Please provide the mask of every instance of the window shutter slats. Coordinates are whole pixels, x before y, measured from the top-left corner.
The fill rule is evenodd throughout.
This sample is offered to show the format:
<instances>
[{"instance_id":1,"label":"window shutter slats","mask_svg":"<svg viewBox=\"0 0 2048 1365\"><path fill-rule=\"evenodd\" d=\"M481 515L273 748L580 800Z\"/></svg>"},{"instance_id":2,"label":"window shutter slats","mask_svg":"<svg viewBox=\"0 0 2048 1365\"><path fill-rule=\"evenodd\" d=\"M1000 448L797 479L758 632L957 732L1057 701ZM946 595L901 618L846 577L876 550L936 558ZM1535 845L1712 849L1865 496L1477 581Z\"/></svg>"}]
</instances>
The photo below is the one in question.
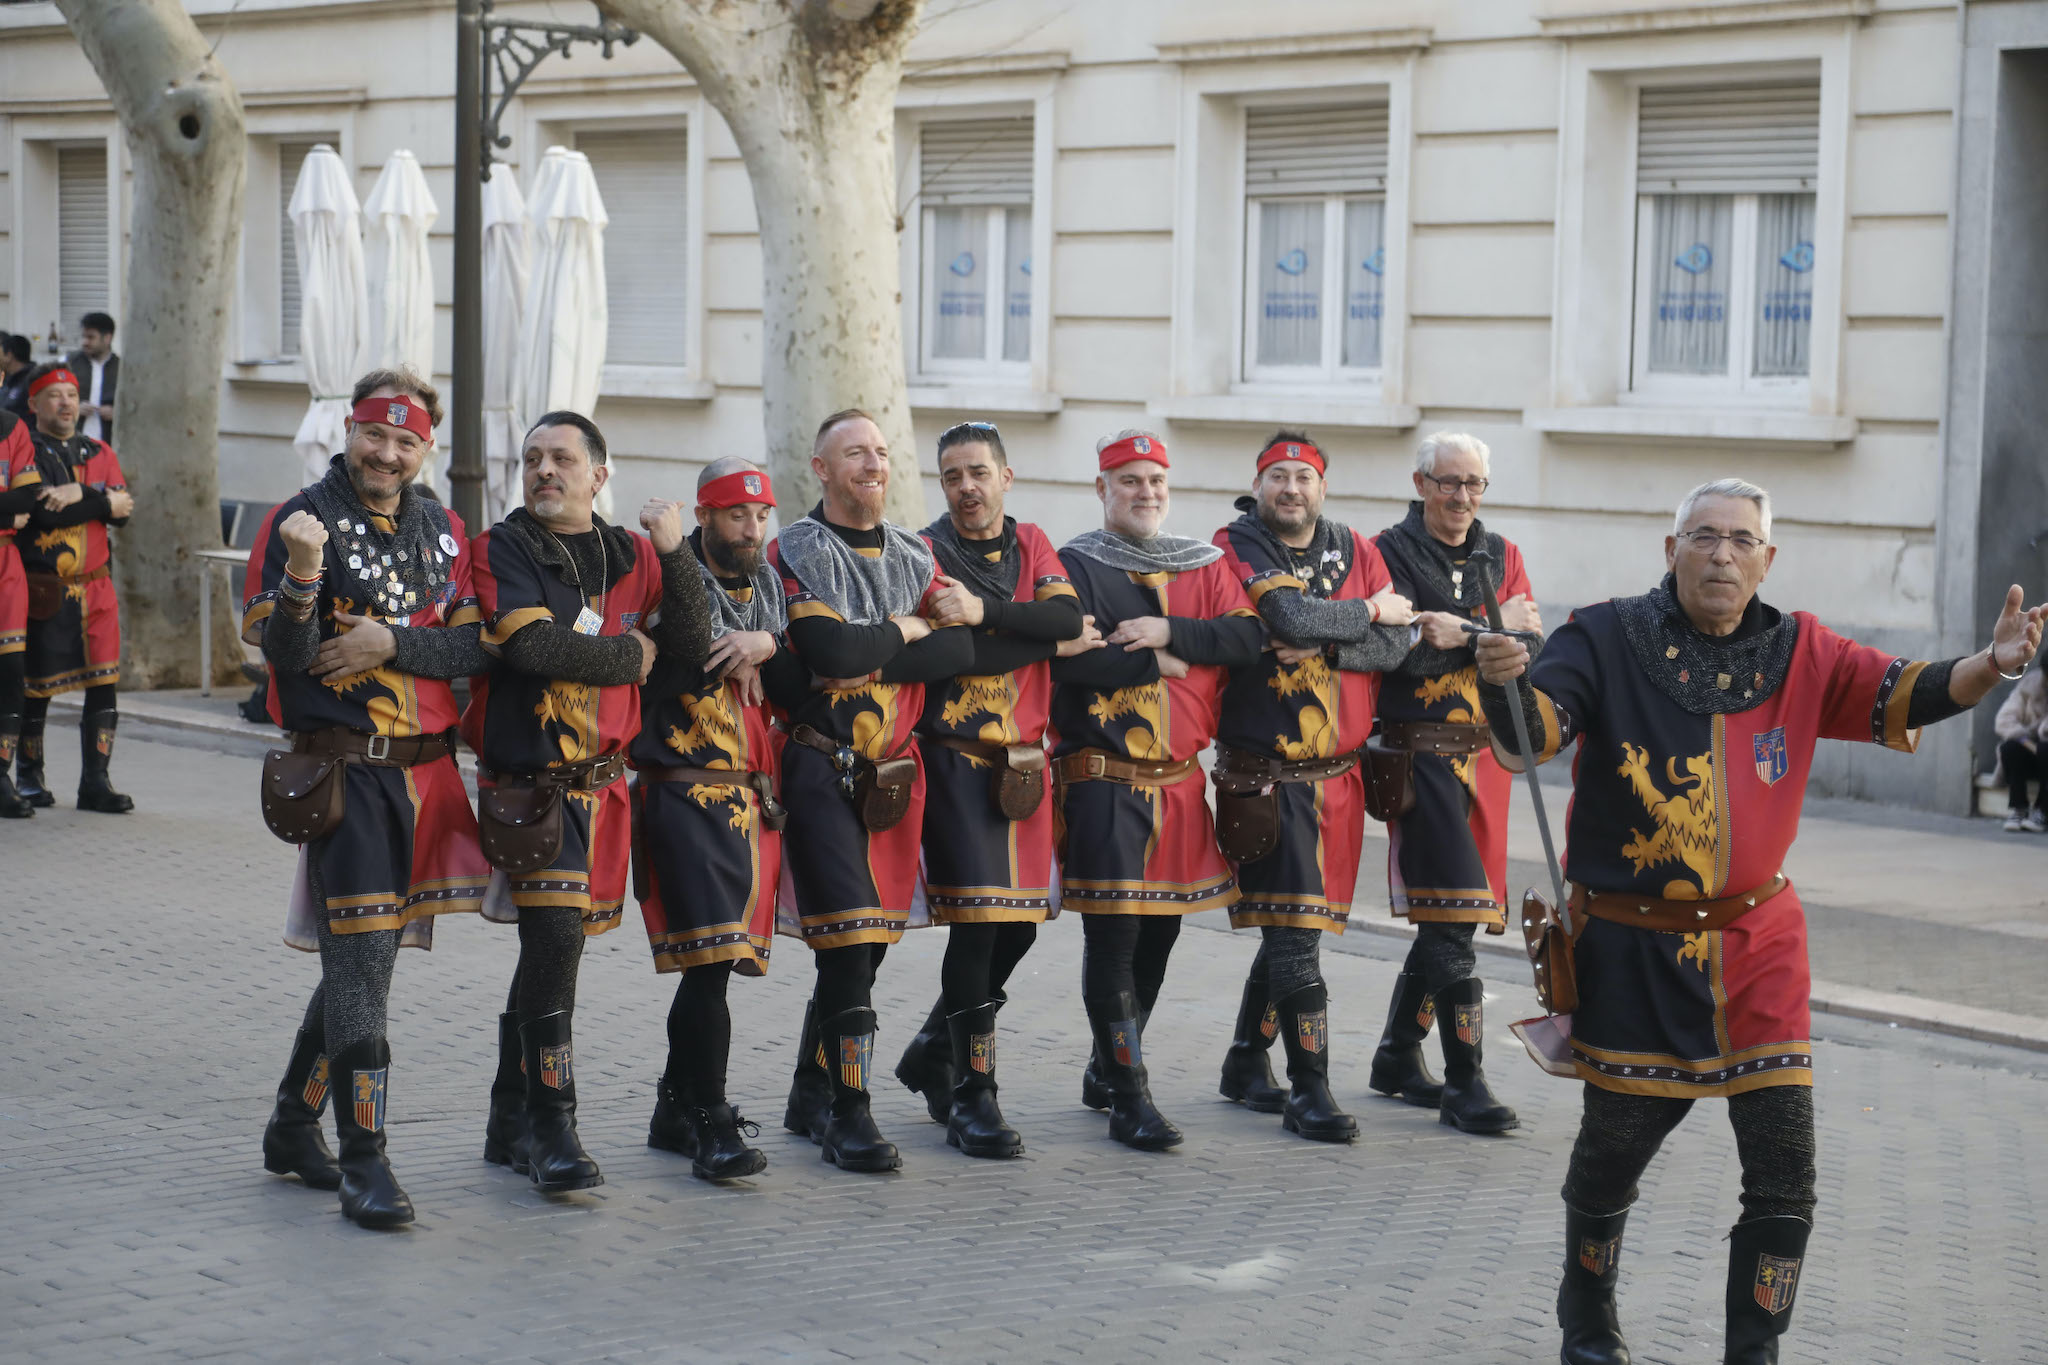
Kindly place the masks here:
<instances>
[{"instance_id":1,"label":"window shutter slats","mask_svg":"<svg viewBox=\"0 0 2048 1365\"><path fill-rule=\"evenodd\" d=\"M1388 115L1386 104L1354 103L1248 109L1246 129L1246 194L1253 197L1382 192L1386 186Z\"/></svg>"},{"instance_id":2,"label":"window shutter slats","mask_svg":"<svg viewBox=\"0 0 2048 1365\"><path fill-rule=\"evenodd\" d=\"M338 145L338 137L328 135L313 139L281 141L277 144L279 191L280 254L279 287L279 349L282 356L296 356L300 354L301 290L295 238L288 212L289 204L305 161L314 146L323 143Z\"/></svg>"},{"instance_id":3,"label":"window shutter slats","mask_svg":"<svg viewBox=\"0 0 2048 1365\"><path fill-rule=\"evenodd\" d=\"M579 133L575 146L588 156L609 221L604 236L608 311L607 359L610 363L679 366L688 364L686 314L687 131L679 129Z\"/></svg>"},{"instance_id":4,"label":"window shutter slats","mask_svg":"<svg viewBox=\"0 0 2048 1365\"><path fill-rule=\"evenodd\" d=\"M1652 87L1641 90L1638 136L1638 190L1644 193L1698 193L1793 192L1813 190L1818 181L1819 84L1809 80L1739 85Z\"/></svg>"},{"instance_id":5,"label":"window shutter slats","mask_svg":"<svg viewBox=\"0 0 2048 1365\"><path fill-rule=\"evenodd\" d=\"M63 334L74 338L83 312L107 310L109 302L109 217L107 191L107 154L104 144L57 149L59 238L59 309Z\"/></svg>"},{"instance_id":6,"label":"window shutter slats","mask_svg":"<svg viewBox=\"0 0 2048 1365\"><path fill-rule=\"evenodd\" d=\"M1029 205L1032 201L1034 128L1031 117L933 121L924 123L920 131L921 197L926 205Z\"/></svg>"}]
</instances>

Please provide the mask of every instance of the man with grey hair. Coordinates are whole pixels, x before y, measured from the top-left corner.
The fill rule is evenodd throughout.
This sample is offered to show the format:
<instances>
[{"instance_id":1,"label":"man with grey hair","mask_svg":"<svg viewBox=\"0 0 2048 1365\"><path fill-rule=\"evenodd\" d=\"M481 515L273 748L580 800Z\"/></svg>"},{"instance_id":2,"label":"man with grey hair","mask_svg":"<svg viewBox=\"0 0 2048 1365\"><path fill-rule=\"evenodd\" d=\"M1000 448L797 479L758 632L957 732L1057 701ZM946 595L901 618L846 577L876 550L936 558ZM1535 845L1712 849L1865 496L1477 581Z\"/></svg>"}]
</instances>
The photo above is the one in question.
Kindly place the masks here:
<instances>
[{"instance_id":1,"label":"man with grey hair","mask_svg":"<svg viewBox=\"0 0 2048 1365\"><path fill-rule=\"evenodd\" d=\"M1498 753L1519 767L1506 681L1527 674L1518 696L1538 763L1578 743L1565 858L1570 877L1570 938L1559 928L1544 980L1551 1017L1516 1026L1545 1070L1584 1081L1584 1115L1564 1186L1567 1248L1558 1302L1565 1365L1623 1365L1630 1359L1614 1306L1619 1246L1640 1175L1697 1098L1726 1098L1742 1166L1742 1216L1730 1233L1724 1360L1732 1365L1771 1365L1789 1321L1816 1204L1807 938L1799 898L1783 875L1818 739L1862 740L1911 753L1921 727L1966 711L2034 660L2048 607L2024 608L2021 587L2011 586L1986 651L1938 663L1913 662L1846 639L1805 613L1782 613L1756 597L1774 559L1767 493L1733 478L1701 485L1685 497L1665 547L1667 575L1650 593L1584 607L1546 643L1539 661L1515 638L1487 633L1476 641L1483 704Z\"/></svg>"},{"instance_id":2,"label":"man with grey hair","mask_svg":"<svg viewBox=\"0 0 2048 1365\"><path fill-rule=\"evenodd\" d=\"M1483 1070L1483 993L1471 937L1479 924L1496 935L1505 929L1506 821L1511 779L1491 756L1467 625L1483 616L1483 587L1473 559L1482 550L1508 628L1540 633L1541 622L1519 548L1482 525L1476 515L1489 483L1490 453L1485 443L1467 433L1437 432L1419 446L1408 515L1374 539L1396 590L1414 606L1407 656L1383 681L1378 701L1382 746L1410 755L1414 806L1388 822L1391 910L1419 929L1397 982L1369 1081L1373 1089L1439 1111L1440 1122L1469 1133L1498 1134L1518 1126L1518 1115L1492 1095ZM1420 1047L1434 1021L1439 1021L1446 1076L1440 1083L1428 1070Z\"/></svg>"}]
</instances>

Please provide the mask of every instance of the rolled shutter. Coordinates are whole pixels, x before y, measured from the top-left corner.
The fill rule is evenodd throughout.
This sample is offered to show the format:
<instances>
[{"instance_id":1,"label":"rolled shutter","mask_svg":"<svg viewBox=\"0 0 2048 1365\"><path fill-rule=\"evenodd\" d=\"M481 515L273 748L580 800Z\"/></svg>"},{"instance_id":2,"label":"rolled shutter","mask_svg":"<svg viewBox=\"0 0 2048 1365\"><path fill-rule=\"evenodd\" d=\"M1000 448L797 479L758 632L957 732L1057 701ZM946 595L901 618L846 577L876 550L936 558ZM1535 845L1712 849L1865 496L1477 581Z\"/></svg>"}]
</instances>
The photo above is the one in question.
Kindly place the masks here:
<instances>
[{"instance_id":1,"label":"rolled shutter","mask_svg":"<svg viewBox=\"0 0 2048 1365\"><path fill-rule=\"evenodd\" d=\"M57 152L58 190L59 309L63 334L75 339L80 317L86 312L107 310L109 302L109 211L107 189L107 153L104 144L59 148Z\"/></svg>"},{"instance_id":2,"label":"rolled shutter","mask_svg":"<svg viewBox=\"0 0 2048 1365\"><path fill-rule=\"evenodd\" d=\"M1817 79L1734 85L1647 87L1640 92L1637 179L1641 193L1779 193L1812 191L1818 182L1819 86Z\"/></svg>"},{"instance_id":3,"label":"rolled shutter","mask_svg":"<svg viewBox=\"0 0 2048 1365\"><path fill-rule=\"evenodd\" d=\"M1032 202L1034 121L1029 117L924 122L920 132L921 196L926 205L1028 205Z\"/></svg>"},{"instance_id":4,"label":"rolled shutter","mask_svg":"<svg viewBox=\"0 0 2048 1365\"><path fill-rule=\"evenodd\" d=\"M304 163L313 147L322 143L335 146L339 140L337 136L329 135L313 139L281 141L277 144L279 192L280 269L279 280L279 343L281 356L297 356L300 352L301 293L295 238L287 210Z\"/></svg>"},{"instance_id":5,"label":"rolled shutter","mask_svg":"<svg viewBox=\"0 0 2048 1365\"><path fill-rule=\"evenodd\" d=\"M1256 197L1383 192L1386 187L1388 108L1384 102L1250 108L1246 116L1246 195Z\"/></svg>"},{"instance_id":6,"label":"rolled shutter","mask_svg":"<svg viewBox=\"0 0 2048 1365\"><path fill-rule=\"evenodd\" d=\"M606 359L612 363L680 367L687 364L687 132L682 128L581 133L575 147L588 156L609 221L604 233L606 287L609 316Z\"/></svg>"}]
</instances>

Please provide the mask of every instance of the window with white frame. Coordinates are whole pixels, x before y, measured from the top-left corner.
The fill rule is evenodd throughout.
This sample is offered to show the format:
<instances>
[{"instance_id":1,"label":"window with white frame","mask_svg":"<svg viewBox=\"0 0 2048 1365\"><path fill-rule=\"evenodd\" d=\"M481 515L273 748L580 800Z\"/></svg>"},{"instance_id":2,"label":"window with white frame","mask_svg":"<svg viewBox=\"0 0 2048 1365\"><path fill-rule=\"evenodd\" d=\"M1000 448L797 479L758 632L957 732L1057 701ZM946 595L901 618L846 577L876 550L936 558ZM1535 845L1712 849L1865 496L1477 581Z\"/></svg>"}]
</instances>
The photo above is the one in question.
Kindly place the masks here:
<instances>
[{"instance_id":1,"label":"window with white frame","mask_svg":"<svg viewBox=\"0 0 2048 1365\"><path fill-rule=\"evenodd\" d=\"M61 334L76 343L81 315L91 311L105 311L109 306L110 290L108 174L107 149L104 142L57 147L57 224L58 304Z\"/></svg>"},{"instance_id":2,"label":"window with white frame","mask_svg":"<svg viewBox=\"0 0 2048 1365\"><path fill-rule=\"evenodd\" d=\"M1385 271L1385 199L1388 147L1388 109L1385 103L1352 103L1250 108L1245 112L1245 316L1243 364L1246 379L1326 384L1371 380L1379 375Z\"/></svg>"},{"instance_id":3,"label":"window with white frame","mask_svg":"<svg viewBox=\"0 0 2048 1365\"><path fill-rule=\"evenodd\" d=\"M1644 87L1640 93L1637 148L1636 300L1632 374L1634 391L1653 396L1738 391L1764 396L1802 390L1810 374L1819 146L1819 83L1813 79L1759 83Z\"/></svg>"},{"instance_id":4,"label":"window with white frame","mask_svg":"<svg viewBox=\"0 0 2048 1365\"><path fill-rule=\"evenodd\" d=\"M919 361L924 373L1022 373L1031 359L1033 118L1023 117L927 120L919 130L920 204L920 282Z\"/></svg>"},{"instance_id":5,"label":"window with white frame","mask_svg":"<svg viewBox=\"0 0 2048 1365\"><path fill-rule=\"evenodd\" d=\"M608 313L606 364L681 367L688 365L688 257L686 231L688 212L687 130L679 126L658 129L581 131L575 136L575 148L587 155L609 220L604 235Z\"/></svg>"}]
</instances>

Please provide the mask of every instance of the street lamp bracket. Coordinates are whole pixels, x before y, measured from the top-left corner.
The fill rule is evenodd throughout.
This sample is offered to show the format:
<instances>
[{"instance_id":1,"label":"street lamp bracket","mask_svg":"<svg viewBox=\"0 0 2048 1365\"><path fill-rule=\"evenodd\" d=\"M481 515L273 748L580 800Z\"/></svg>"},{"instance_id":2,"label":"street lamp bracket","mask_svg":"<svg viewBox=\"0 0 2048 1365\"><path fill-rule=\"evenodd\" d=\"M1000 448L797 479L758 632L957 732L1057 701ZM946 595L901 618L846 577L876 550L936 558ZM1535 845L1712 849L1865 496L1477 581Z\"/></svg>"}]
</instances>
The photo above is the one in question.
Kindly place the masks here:
<instances>
[{"instance_id":1,"label":"street lamp bracket","mask_svg":"<svg viewBox=\"0 0 2048 1365\"><path fill-rule=\"evenodd\" d=\"M481 137L480 178L487 180L496 150L511 146L511 138L499 132L506 106L530 74L551 54L569 55L576 42L597 44L604 59L612 58L615 46L635 44L640 34L608 18L593 26L494 18L494 0L482 0L480 22L484 57L480 97Z\"/></svg>"}]
</instances>

